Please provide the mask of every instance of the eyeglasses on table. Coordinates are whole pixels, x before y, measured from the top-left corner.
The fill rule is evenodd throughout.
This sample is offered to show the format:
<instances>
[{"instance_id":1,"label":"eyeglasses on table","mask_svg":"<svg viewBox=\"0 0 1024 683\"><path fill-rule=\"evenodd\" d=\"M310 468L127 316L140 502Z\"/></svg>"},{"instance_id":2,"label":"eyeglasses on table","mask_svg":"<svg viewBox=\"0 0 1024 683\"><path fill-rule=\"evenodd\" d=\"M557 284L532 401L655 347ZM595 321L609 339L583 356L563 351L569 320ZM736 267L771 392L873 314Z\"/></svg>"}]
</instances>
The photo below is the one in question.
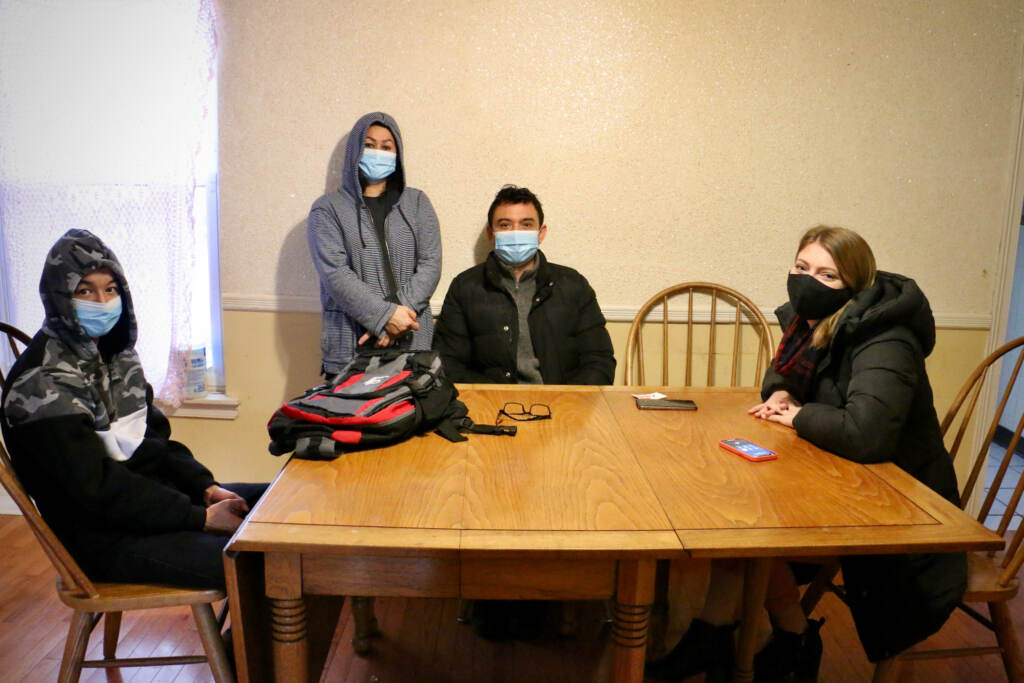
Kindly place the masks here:
<instances>
[{"instance_id":1,"label":"eyeglasses on table","mask_svg":"<svg viewBox=\"0 0 1024 683\"><path fill-rule=\"evenodd\" d=\"M539 403L532 404L527 408L523 403L517 402L506 402L502 408L498 411L495 421L495 425L500 425L504 418L519 422L552 419L550 406Z\"/></svg>"}]
</instances>

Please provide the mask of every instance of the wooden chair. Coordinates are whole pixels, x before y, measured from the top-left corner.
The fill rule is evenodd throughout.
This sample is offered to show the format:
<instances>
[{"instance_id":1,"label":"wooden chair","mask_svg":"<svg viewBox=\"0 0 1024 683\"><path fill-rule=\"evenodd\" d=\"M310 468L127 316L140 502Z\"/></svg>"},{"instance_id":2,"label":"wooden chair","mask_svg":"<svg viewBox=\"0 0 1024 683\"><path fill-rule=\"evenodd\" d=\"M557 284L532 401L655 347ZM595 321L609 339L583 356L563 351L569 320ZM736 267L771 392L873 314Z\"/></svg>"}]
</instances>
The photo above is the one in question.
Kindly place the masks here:
<instances>
[{"instance_id":1,"label":"wooden chair","mask_svg":"<svg viewBox=\"0 0 1024 683\"><path fill-rule=\"evenodd\" d=\"M646 384L644 345L644 326L652 324L647 318L655 308L660 306L661 352L661 375L659 385L679 384L693 386L694 336L694 323L703 324L704 320L695 320L694 302L709 302L707 363L705 386L717 385L716 360L719 327L732 328L730 375L730 386L760 386L764 372L774 352L775 344L767 320L752 301L737 291L723 285L706 282L686 282L662 290L649 299L636 314L628 333L626 345L625 372L626 384ZM672 325L685 322L685 371L682 382L670 380L669 366ZM743 372L743 354L742 333L745 328L751 329L756 336L755 367L753 374ZM685 318L670 314L670 303L682 298L685 309ZM721 314L731 310L726 322L720 319Z\"/></svg>"},{"instance_id":2,"label":"wooden chair","mask_svg":"<svg viewBox=\"0 0 1024 683\"><path fill-rule=\"evenodd\" d=\"M21 349L18 344L19 342L23 346L27 346L31 340L31 337L17 328L6 323L0 322L0 333L6 336L9 347L15 359L19 357L21 353ZM6 378L1 367L0 370L0 390L4 387Z\"/></svg>"},{"instance_id":3,"label":"wooden chair","mask_svg":"<svg viewBox=\"0 0 1024 683\"><path fill-rule=\"evenodd\" d=\"M1000 553L968 553L968 584L960 609L995 633L997 645L993 646L931 651L911 649L893 658L898 661L928 658L997 654L1001 656L1008 679L1013 682L1024 681L1024 661L1007 602L1018 594L1019 586L1017 574L1024 560L1024 523L1012 535L1005 550ZM941 429L944 436L957 424L950 452L955 462L964 442L964 436L971 421L985 382L993 366L998 368L1016 358L1005 389L1002 394L977 452L973 453L964 449L973 460L973 465L960 502L966 509L981 473L987 469L989 450L1005 411L1010 394L1017 384L1024 358L1024 336L1005 344L986 357L967 379L941 423ZM977 517L982 524L988 519L997 495L1003 486L1024 426L1024 414L1008 416L1018 421ZM1002 514L996 532L1005 537L1024 489L1024 477L1014 473L1013 492ZM894 662L881 662L876 670L876 680L883 680L894 667ZM987 603L989 619L965 603Z\"/></svg>"},{"instance_id":4,"label":"wooden chair","mask_svg":"<svg viewBox=\"0 0 1024 683\"><path fill-rule=\"evenodd\" d=\"M652 380L653 384L693 386L694 382L694 357L698 355L694 342L694 326L707 325L707 361L704 386L717 386L716 361L720 327L731 328L729 386L759 386L775 348L774 339L766 318L749 298L727 286L706 282L686 282L663 289L645 302L634 318L627 335L624 378L627 385L643 385L648 383L645 365L644 327L659 323L658 318L647 320L654 310L660 306L660 328L661 368L660 380ZM652 658L664 651L668 611L669 561L657 562L654 601L648 651ZM681 383L677 378L679 373L670 373L670 349L673 340L672 327L685 322L684 369ZM753 372L743 372L744 358L743 330L753 331L755 342ZM698 318L695 304L708 304L709 314L707 321ZM686 316L671 313L671 304L681 302ZM751 353L747 350L748 366Z\"/></svg>"},{"instance_id":5,"label":"wooden chair","mask_svg":"<svg viewBox=\"0 0 1024 683\"><path fill-rule=\"evenodd\" d=\"M374 598L362 597L353 597L351 602L355 626L355 631L352 641L354 649L358 654L365 655L371 650L371 640L380 634L377 620L374 613ZM0 322L0 334L5 334L12 353L16 359L20 357L21 349L16 343L26 346L30 343L31 337L17 328L6 323ZM4 387L6 378L0 368L0 391ZM217 621L222 624L227 610L222 609ZM114 625L113 639L116 646L117 632L117 626ZM107 625L112 624L112 614L108 616ZM47 548L46 543L40 538L41 543ZM92 666L92 663L85 663L86 666ZM173 604L192 604L181 602ZM105 656L113 656L107 654L105 649ZM115 618L119 621L120 615ZM26 499L31 506L31 501ZM197 661L203 661L200 657ZM40 533L36 532L37 538Z\"/></svg>"},{"instance_id":6,"label":"wooden chair","mask_svg":"<svg viewBox=\"0 0 1024 683\"><path fill-rule=\"evenodd\" d=\"M994 632L997 645L943 650L911 649L877 664L874 681L896 680L898 662L924 659L996 654L1001 655L1008 680L1015 682L1024 681L1024 662L1007 602L1018 594L1019 586L1017 573L1024 561L1024 523L1013 534L1006 549L1000 553L968 553L968 585L959 608L971 617ZM991 422L985 427L985 436L977 451L966 455L974 459L960 504L966 509L982 472L987 469L989 451L1006 408L1010 394L1018 383L1024 358L1024 336L1005 344L986 357L966 380L940 425L944 437L954 434L949 453L956 462L990 370L1014 362L1007 385L1000 397ZM1004 484L1024 427L1024 414L1009 416L1017 419L1016 426L977 517L982 524L988 519L997 495ZM819 590L835 587L832 581L838 568L837 564L831 568L825 567L808 589L802 602L805 613L810 613L821 594ZM1024 490L1024 477L1014 473L1013 492L1000 517L997 532L1005 537ZM987 603L988 618L966 603Z\"/></svg>"},{"instance_id":7,"label":"wooden chair","mask_svg":"<svg viewBox=\"0 0 1024 683\"><path fill-rule=\"evenodd\" d=\"M91 582L60 542L42 518L33 502L22 487L14 471L8 454L0 442L0 482L21 510L31 529L58 573L57 590L60 601L74 610L65 647L58 680L62 683L78 681L82 667L166 666L208 662L217 683L226 683L235 681L211 603L225 599L224 591L181 588L165 585ZM190 605L207 656L178 656L116 659L122 611ZM90 633L104 614L103 660L83 661Z\"/></svg>"}]
</instances>

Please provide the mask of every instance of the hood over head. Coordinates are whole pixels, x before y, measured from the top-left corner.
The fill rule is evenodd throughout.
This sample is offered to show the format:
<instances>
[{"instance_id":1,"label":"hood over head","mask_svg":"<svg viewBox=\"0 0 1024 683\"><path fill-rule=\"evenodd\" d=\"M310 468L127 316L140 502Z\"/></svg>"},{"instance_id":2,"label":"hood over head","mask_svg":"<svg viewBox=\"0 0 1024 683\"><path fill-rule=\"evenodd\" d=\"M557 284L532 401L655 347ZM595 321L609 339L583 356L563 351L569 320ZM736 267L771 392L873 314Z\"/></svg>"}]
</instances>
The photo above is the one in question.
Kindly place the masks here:
<instances>
[{"instance_id":1,"label":"hood over head","mask_svg":"<svg viewBox=\"0 0 1024 683\"><path fill-rule=\"evenodd\" d=\"M878 271L873 285L857 294L844 312L836 332L836 336L847 335L855 342L874 335L884 330L898 325L908 328L917 338L926 357L934 348L936 339L934 317L927 299L914 280L898 274Z\"/></svg>"},{"instance_id":2,"label":"hood over head","mask_svg":"<svg viewBox=\"0 0 1024 683\"><path fill-rule=\"evenodd\" d=\"M360 179L358 164L364 147L364 142L367 131L372 125L383 125L390 130L395 140L397 156L396 170L387 180L388 191L397 190L399 195L405 188L403 145L400 130L394 118L384 112L371 112L358 119L349 134L346 144L344 164L342 170L342 181L341 190L346 191L352 196L358 198L362 196L362 186Z\"/></svg>"},{"instance_id":3,"label":"hood over head","mask_svg":"<svg viewBox=\"0 0 1024 683\"><path fill-rule=\"evenodd\" d=\"M103 268L111 272L119 287L123 313L111 331L99 340L100 351L106 356L134 346L137 336L137 330L131 295L121 266L115 254L102 240L86 229L71 229L57 240L48 253L40 281L39 289L45 312L44 331L60 339L73 348L80 350L81 355L91 355L92 340L79 323L72 301L72 295L82 278L90 272Z\"/></svg>"}]
</instances>

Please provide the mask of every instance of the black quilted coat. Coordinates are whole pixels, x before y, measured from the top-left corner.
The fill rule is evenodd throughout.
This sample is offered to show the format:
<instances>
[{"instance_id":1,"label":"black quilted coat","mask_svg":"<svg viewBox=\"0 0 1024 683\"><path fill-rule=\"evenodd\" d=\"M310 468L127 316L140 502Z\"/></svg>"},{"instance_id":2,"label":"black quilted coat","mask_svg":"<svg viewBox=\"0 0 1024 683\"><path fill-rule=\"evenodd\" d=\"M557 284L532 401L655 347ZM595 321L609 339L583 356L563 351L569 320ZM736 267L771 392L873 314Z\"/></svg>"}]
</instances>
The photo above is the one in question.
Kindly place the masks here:
<instances>
[{"instance_id":1,"label":"black quilted coat","mask_svg":"<svg viewBox=\"0 0 1024 683\"><path fill-rule=\"evenodd\" d=\"M844 312L826 356L820 361L809 395L800 397L804 405L793 421L798 435L826 450L856 462L871 463L891 461L955 505L959 502L955 473L941 437L924 360L935 345L935 323L927 300L914 281L899 275L879 271L874 285L856 296ZM966 557L964 553L855 556L842 558L843 575L859 637L871 662L887 658L928 637L942 626L963 595L966 585ZM768 369L761 394L766 398L774 391L787 388L785 378ZM784 329L795 314L788 303L775 311Z\"/></svg>"},{"instance_id":2,"label":"black quilted coat","mask_svg":"<svg viewBox=\"0 0 1024 683\"><path fill-rule=\"evenodd\" d=\"M433 348L440 354L447 377L454 382L483 383L516 383L516 352L518 340L518 317L516 303L502 285L496 257L492 252L485 262L463 272L453 280L447 293L434 335ZM615 365L612 344L593 290L585 278L575 270L548 262L542 252L538 252L537 290L528 318L531 338L544 384L608 385L613 382Z\"/></svg>"}]
</instances>

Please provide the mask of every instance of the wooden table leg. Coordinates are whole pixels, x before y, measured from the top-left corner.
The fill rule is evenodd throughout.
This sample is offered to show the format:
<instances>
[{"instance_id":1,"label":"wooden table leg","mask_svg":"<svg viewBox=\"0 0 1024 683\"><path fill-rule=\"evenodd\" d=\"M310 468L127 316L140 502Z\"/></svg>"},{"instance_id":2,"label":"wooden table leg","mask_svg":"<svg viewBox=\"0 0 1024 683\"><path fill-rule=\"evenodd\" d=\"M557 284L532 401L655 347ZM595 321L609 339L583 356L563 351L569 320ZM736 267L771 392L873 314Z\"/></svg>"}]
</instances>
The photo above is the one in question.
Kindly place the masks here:
<instances>
[{"instance_id":1,"label":"wooden table leg","mask_svg":"<svg viewBox=\"0 0 1024 683\"><path fill-rule=\"evenodd\" d=\"M758 618L764 603L771 566L774 558L750 558L744 562L744 574L742 615L734 666L733 683L750 683L753 679L753 661Z\"/></svg>"},{"instance_id":2,"label":"wooden table leg","mask_svg":"<svg viewBox=\"0 0 1024 683\"><path fill-rule=\"evenodd\" d=\"M264 581L264 562L262 553L228 551L224 557L228 598L237 677L240 683L263 683L269 678L270 660L269 615L266 608Z\"/></svg>"},{"instance_id":3,"label":"wooden table leg","mask_svg":"<svg viewBox=\"0 0 1024 683\"><path fill-rule=\"evenodd\" d=\"M645 652L651 606L654 589L655 560L637 560L619 561L613 630L613 643L611 667L611 680L618 682L640 683L643 679Z\"/></svg>"},{"instance_id":4,"label":"wooden table leg","mask_svg":"<svg viewBox=\"0 0 1024 683\"><path fill-rule=\"evenodd\" d=\"M306 682L308 675L308 654L306 605L302 593L301 559L299 555L268 553L265 557L265 570L266 592L270 604L273 659L275 680L281 682Z\"/></svg>"},{"instance_id":5,"label":"wooden table leg","mask_svg":"<svg viewBox=\"0 0 1024 683\"><path fill-rule=\"evenodd\" d=\"M654 592L646 652L647 659L657 658L666 654L666 636L669 619L669 602L668 598L671 568L671 560L656 560Z\"/></svg>"}]
</instances>

